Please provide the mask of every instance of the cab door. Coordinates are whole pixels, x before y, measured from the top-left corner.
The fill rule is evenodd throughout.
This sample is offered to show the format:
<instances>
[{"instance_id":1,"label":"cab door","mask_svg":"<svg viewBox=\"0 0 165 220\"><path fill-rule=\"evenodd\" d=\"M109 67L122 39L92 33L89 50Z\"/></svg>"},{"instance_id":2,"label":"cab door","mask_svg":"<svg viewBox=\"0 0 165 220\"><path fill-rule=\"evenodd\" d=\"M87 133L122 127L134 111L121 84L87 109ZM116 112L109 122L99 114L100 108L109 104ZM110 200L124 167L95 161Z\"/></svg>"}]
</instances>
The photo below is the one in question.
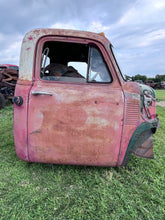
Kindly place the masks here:
<instances>
[{"instance_id":1,"label":"cab door","mask_svg":"<svg viewBox=\"0 0 165 220\"><path fill-rule=\"evenodd\" d=\"M38 162L64 164L92 165L113 166L117 164L120 145L124 107L122 90L115 76L115 74L105 50L104 47L92 46L80 43L72 44L64 42L63 48L60 43L46 40L39 44L37 54L39 60L35 70L35 78L34 83L29 94L28 123L28 150L30 162ZM50 62L49 67L58 62L58 69L64 59L66 67L60 72L58 76L43 72L46 68L42 63L47 63L46 56ZM72 69L76 70L76 74L68 72L71 75L67 75L67 72L63 73L65 68L72 68L68 64L76 65ZM80 47L87 57L83 59L80 51ZM56 52L56 56L51 52L51 48ZM70 46L73 49L69 57ZM82 68L84 62L86 68ZM80 69L77 68L81 62ZM65 53L65 57L61 56Z\"/></svg>"}]
</instances>

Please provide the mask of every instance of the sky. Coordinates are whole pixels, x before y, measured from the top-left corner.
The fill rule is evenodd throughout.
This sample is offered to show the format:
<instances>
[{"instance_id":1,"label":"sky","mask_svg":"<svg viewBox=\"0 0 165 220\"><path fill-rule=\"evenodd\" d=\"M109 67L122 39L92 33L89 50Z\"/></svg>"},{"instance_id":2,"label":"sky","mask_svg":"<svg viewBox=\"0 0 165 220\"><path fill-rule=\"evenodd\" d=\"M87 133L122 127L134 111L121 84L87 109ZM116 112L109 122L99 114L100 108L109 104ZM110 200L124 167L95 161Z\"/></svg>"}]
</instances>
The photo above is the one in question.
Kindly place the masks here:
<instances>
[{"instance_id":1,"label":"sky","mask_svg":"<svg viewBox=\"0 0 165 220\"><path fill-rule=\"evenodd\" d=\"M114 48L115 54L123 75L133 76L137 74L145 75L148 77L153 77L158 74L165 74L165 0L0 0L0 7L1 11L0 16L0 46L1 50L0 57L0 63L3 64L7 63L19 65L19 60L21 44L24 35L29 31L36 28L51 28L72 29L96 32L97 33L104 32L106 36L111 42Z\"/></svg>"}]
</instances>

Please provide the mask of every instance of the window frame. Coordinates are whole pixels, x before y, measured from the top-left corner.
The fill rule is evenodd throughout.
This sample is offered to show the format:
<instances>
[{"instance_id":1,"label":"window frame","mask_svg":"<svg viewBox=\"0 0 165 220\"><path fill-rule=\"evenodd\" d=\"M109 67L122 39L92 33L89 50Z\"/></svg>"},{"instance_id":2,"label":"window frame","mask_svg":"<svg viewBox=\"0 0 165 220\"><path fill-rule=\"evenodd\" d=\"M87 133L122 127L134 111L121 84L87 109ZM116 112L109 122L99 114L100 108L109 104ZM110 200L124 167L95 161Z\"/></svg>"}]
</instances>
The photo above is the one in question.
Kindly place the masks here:
<instances>
[{"instance_id":1,"label":"window frame","mask_svg":"<svg viewBox=\"0 0 165 220\"><path fill-rule=\"evenodd\" d=\"M92 83L107 84L111 84L113 81L112 73L111 73L110 69L109 69L106 61L104 57L102 52L99 47L92 44L93 45L89 45L88 57L88 61L87 76L87 83ZM92 47L96 49L97 49L101 56L108 72L109 76L109 77L111 81L107 82L101 82L97 81L95 82L89 81L89 70L91 63L91 49Z\"/></svg>"},{"instance_id":2,"label":"window frame","mask_svg":"<svg viewBox=\"0 0 165 220\"><path fill-rule=\"evenodd\" d=\"M110 58L107 53L106 48L101 42L93 40L76 37L55 36L54 36L44 36L38 40L38 42L36 46L36 55L35 53L36 58L34 63L35 66L33 80L41 81L44 82L49 83L76 84L83 85L81 84L86 84L91 85L95 84L99 85L99 84L103 85L103 84L107 85L108 84L112 84L114 81L114 72L112 63L110 62ZM40 74L41 60L43 48L45 43L49 41L62 42L71 43L88 45L89 46L88 55L87 71L87 75L86 82L78 82L64 81L60 81L46 80L41 78ZM109 82L92 82L88 81L89 73L90 61L90 57L91 47L95 47L100 53L102 57L108 71L111 81Z\"/></svg>"},{"instance_id":3,"label":"window frame","mask_svg":"<svg viewBox=\"0 0 165 220\"><path fill-rule=\"evenodd\" d=\"M120 76L122 79L122 80L126 82L127 81L122 73L122 72L116 59L113 48L113 45L110 45L110 49L112 56L114 60L114 62L119 72Z\"/></svg>"}]
</instances>

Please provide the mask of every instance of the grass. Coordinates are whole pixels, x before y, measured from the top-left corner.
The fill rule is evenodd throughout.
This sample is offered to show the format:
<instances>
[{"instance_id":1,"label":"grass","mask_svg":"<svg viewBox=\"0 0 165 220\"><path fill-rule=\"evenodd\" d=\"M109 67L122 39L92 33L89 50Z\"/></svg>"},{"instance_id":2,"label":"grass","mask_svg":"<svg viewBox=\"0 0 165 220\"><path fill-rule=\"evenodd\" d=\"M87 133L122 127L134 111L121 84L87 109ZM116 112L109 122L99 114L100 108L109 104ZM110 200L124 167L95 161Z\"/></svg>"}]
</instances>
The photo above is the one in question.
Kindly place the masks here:
<instances>
[{"instance_id":1,"label":"grass","mask_svg":"<svg viewBox=\"0 0 165 220\"><path fill-rule=\"evenodd\" d=\"M165 90L156 90L156 93L157 101L165 101Z\"/></svg>"},{"instance_id":2,"label":"grass","mask_svg":"<svg viewBox=\"0 0 165 220\"><path fill-rule=\"evenodd\" d=\"M140 220L147 219L165 219L165 152L165 107L158 106L157 109L161 122L161 126L154 137L154 144L155 160L150 160L139 158L132 156L130 161L127 167L114 168L92 167L75 166L29 163L19 160L15 154L13 136L13 110L12 106L8 106L0 111L0 202L0 219L77 219L99 219L116 219L136 219ZM165 99L165 90L157 91L157 95L161 100Z\"/></svg>"}]
</instances>

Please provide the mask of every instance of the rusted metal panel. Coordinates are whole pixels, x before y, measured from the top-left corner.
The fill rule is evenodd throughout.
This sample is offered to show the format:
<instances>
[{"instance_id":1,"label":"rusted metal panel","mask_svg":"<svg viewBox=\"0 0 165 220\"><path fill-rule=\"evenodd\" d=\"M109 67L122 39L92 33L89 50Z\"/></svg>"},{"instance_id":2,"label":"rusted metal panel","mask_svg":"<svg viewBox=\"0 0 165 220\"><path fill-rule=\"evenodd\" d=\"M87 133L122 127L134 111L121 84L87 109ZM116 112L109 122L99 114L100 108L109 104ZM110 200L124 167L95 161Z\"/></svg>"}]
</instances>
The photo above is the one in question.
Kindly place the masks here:
<instances>
[{"instance_id":1,"label":"rusted metal panel","mask_svg":"<svg viewBox=\"0 0 165 220\"><path fill-rule=\"evenodd\" d=\"M3 69L1 70L0 71L0 88L5 86L10 87L15 87L18 77L18 71L13 69Z\"/></svg>"},{"instance_id":2,"label":"rusted metal panel","mask_svg":"<svg viewBox=\"0 0 165 220\"><path fill-rule=\"evenodd\" d=\"M125 110L124 111L124 115L123 119L124 121L122 138L121 143L120 151L118 161L118 165L121 165L124 159L127 148L130 140L134 132L140 123L141 118L140 117L140 89L138 85L131 82L124 82L123 85L124 92L125 106L123 106Z\"/></svg>"},{"instance_id":3,"label":"rusted metal panel","mask_svg":"<svg viewBox=\"0 0 165 220\"><path fill-rule=\"evenodd\" d=\"M53 163L92 165L112 166L116 166L118 157L121 135L123 119L123 99L121 89L112 89L109 84L105 86L99 85L73 85L59 84L57 83L52 85L40 82L40 85L35 84L32 89L31 93L38 90L52 94L52 96L48 95L41 95L35 96L31 94L29 102L30 106L28 120L28 137L30 161Z\"/></svg>"},{"instance_id":4,"label":"rusted metal panel","mask_svg":"<svg viewBox=\"0 0 165 220\"><path fill-rule=\"evenodd\" d=\"M153 158L153 147L151 138L157 127L154 92L147 88L140 89L139 84L132 82L125 82L119 75L119 71L109 48L110 42L103 36L94 33L68 30L39 29L27 33L22 44L20 64L20 75L17 84L16 92L17 100L22 99L22 103L16 103L14 107L14 131L16 152L20 159L28 161L50 163L86 165L113 166L120 166L128 162L131 153L147 158ZM111 83L89 83L86 81L82 83L78 82L48 81L40 78L41 60L42 49L45 41L53 41L81 43L86 45L91 44L95 44L99 48L112 75L112 79ZM149 96L151 92L153 95L152 99L145 99L144 95L145 90ZM150 102L146 104L146 100Z\"/></svg>"},{"instance_id":5,"label":"rusted metal panel","mask_svg":"<svg viewBox=\"0 0 165 220\"><path fill-rule=\"evenodd\" d=\"M140 156L139 157L152 159L154 158L153 147L153 145L152 136L149 138L138 148L136 150L133 154L136 156Z\"/></svg>"},{"instance_id":6,"label":"rusted metal panel","mask_svg":"<svg viewBox=\"0 0 165 220\"><path fill-rule=\"evenodd\" d=\"M17 82L18 76L18 66L14 65L6 64L1 64L0 67L0 109L4 107L8 99L12 99L14 95L15 87ZM14 68L16 69L13 69Z\"/></svg>"},{"instance_id":7,"label":"rusted metal panel","mask_svg":"<svg viewBox=\"0 0 165 220\"><path fill-rule=\"evenodd\" d=\"M27 121L28 103L28 96L31 86L27 85L20 85L18 84L16 85L15 96L20 96L22 97L24 101L22 106L16 106L18 105L14 104L14 134L15 148L17 155L20 159L25 161L29 161L27 146L27 125L28 121Z\"/></svg>"}]
</instances>

